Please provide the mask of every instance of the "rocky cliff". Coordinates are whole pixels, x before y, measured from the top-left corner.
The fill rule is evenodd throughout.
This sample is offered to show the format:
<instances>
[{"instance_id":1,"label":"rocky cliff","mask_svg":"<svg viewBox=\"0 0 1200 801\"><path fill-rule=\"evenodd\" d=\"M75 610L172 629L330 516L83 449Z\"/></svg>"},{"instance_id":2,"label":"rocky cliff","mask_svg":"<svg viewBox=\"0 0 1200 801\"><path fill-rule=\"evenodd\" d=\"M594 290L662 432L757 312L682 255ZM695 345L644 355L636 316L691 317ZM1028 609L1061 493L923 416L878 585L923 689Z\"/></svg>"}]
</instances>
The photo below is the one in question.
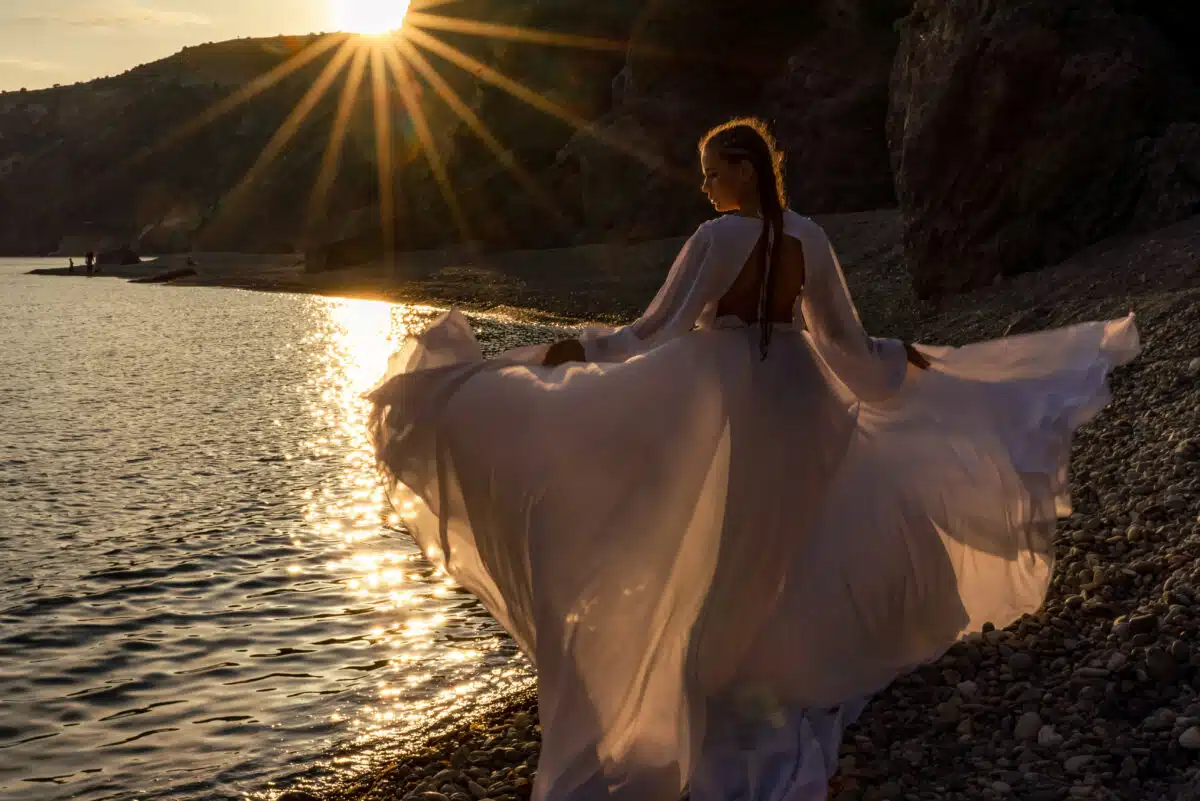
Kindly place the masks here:
<instances>
[{"instance_id":1,"label":"rocky cliff","mask_svg":"<svg viewBox=\"0 0 1200 801\"><path fill-rule=\"evenodd\" d=\"M892 24L906 13L912 0L820 0L804 4L781 0L660 0L649 4L635 20L628 61L614 82L613 108L596 122L597 131L630 144L652 157L644 162L627 158L588 135L576 135L559 156L559 174L572 177L582 236L588 239L639 239L683 233L710 212L697 192L698 176L696 141L707 129L733 115L756 114L771 120L788 155L788 186L794 206L816 213L855 211L894 205L894 195L885 136L889 76L897 42Z\"/></svg>"},{"instance_id":2,"label":"rocky cliff","mask_svg":"<svg viewBox=\"0 0 1200 801\"><path fill-rule=\"evenodd\" d=\"M1200 61L1193 43L1200 30L1200 7L1168 0L1067 0L1051 3L1036 0L919 0L905 23L893 73L889 136L898 196L904 219L906 256L917 291L930 297L986 284L999 277L1051 265L1106 236L1161 227L1200 211Z\"/></svg>"}]
</instances>

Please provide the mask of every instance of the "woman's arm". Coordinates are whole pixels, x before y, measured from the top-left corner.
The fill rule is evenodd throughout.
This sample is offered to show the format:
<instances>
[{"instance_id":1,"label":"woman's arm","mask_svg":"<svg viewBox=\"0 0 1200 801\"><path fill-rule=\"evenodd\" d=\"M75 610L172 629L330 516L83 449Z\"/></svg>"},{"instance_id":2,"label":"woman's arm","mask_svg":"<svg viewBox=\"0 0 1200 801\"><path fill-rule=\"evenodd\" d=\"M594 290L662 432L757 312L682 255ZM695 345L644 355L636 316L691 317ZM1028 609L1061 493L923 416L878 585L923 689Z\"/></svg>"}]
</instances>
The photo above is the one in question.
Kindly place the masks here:
<instances>
[{"instance_id":1,"label":"woman's arm","mask_svg":"<svg viewBox=\"0 0 1200 801\"><path fill-rule=\"evenodd\" d=\"M568 362L587 362L586 353L582 342L578 339L567 339L554 343L548 350L543 361L543 366L555 367Z\"/></svg>"},{"instance_id":2,"label":"woman's arm","mask_svg":"<svg viewBox=\"0 0 1200 801\"><path fill-rule=\"evenodd\" d=\"M704 307L718 290L720 282L727 279L720 264L715 262L709 225L702 225L687 241L676 258L664 283L643 315L633 323L613 330L586 330L579 338L555 343L547 353L543 364L554 366L570 361L619 362L650 349L663 342L691 330Z\"/></svg>"},{"instance_id":3,"label":"woman's arm","mask_svg":"<svg viewBox=\"0 0 1200 801\"><path fill-rule=\"evenodd\" d=\"M802 232L807 275L802 300L802 312L817 352L849 390L862 400L877 401L885 399L901 387L909 362L921 370L929 367L929 361L912 346L899 340L869 337L863 328L845 282L841 267L824 231L812 220L805 220Z\"/></svg>"}]
</instances>

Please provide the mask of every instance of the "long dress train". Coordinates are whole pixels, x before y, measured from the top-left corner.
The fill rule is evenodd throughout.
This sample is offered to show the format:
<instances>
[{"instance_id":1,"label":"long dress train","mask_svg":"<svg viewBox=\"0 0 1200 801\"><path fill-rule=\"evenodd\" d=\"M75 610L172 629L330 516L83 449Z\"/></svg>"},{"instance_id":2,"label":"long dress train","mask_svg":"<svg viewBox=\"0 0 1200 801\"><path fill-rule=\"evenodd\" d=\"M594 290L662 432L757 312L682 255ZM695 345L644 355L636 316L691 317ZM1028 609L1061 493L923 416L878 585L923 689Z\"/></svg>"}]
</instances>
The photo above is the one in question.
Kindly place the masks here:
<instances>
[{"instance_id":1,"label":"long dress train","mask_svg":"<svg viewBox=\"0 0 1200 801\"><path fill-rule=\"evenodd\" d=\"M1106 375L1139 351L1132 317L961 347L923 349L932 369L910 368L901 343L865 335L828 239L815 222L788 211L784 233L802 242L807 280L791 326L777 326L767 358L760 355L758 328L714 313L761 236L760 222L730 215L705 224L689 239L646 315L627 327L586 333L587 364L541 367L545 347L522 348L485 361L466 319L452 310L403 346L373 394L372 432L393 500L425 554L480 598L537 665L543 738L535 799L674 799L686 785L695 801L813 801L823 799L842 733L871 694L987 622L1002 626L1040 607L1051 576L1053 520L1069 510L1066 475L1072 433L1107 403Z\"/></svg>"}]
</instances>

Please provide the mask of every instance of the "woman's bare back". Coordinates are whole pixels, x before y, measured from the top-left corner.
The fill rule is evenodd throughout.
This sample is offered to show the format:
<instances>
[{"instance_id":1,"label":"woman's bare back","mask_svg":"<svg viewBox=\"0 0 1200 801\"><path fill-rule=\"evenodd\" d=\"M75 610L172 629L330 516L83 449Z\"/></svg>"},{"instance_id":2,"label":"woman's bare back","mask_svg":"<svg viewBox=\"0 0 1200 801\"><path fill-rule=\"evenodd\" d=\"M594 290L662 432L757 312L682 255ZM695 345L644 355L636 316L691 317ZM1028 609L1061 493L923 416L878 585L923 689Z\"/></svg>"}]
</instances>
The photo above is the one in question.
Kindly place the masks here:
<instances>
[{"instance_id":1,"label":"woman's bare back","mask_svg":"<svg viewBox=\"0 0 1200 801\"><path fill-rule=\"evenodd\" d=\"M792 322L795 301L803 291L805 280L805 264L802 245L798 239L784 235L780 241L779 263L771 276L766 320L783 324ZM760 239L730 289L718 302L717 316L733 315L748 323L758 322L758 310L763 269L762 253L766 242Z\"/></svg>"}]
</instances>

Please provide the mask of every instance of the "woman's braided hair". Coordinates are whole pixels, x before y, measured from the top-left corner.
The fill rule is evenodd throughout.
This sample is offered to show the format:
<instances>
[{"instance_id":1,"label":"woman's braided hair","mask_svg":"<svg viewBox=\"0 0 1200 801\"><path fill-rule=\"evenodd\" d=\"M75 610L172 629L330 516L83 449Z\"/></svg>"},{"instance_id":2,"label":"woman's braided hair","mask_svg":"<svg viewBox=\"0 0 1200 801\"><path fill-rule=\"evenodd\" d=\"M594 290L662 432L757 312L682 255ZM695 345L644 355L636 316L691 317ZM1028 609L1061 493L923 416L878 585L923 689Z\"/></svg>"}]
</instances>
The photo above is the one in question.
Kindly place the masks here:
<instances>
[{"instance_id":1,"label":"woman's braided hair","mask_svg":"<svg viewBox=\"0 0 1200 801\"><path fill-rule=\"evenodd\" d=\"M710 150L730 163L750 162L755 171L763 221L762 278L758 312L761 331L760 350L765 360L772 332L768 317L772 278L777 271L780 254L779 244L783 233L783 213L787 203L785 183L783 178L784 156L765 122L756 118L736 118L714 128L700 140L700 151Z\"/></svg>"}]
</instances>

